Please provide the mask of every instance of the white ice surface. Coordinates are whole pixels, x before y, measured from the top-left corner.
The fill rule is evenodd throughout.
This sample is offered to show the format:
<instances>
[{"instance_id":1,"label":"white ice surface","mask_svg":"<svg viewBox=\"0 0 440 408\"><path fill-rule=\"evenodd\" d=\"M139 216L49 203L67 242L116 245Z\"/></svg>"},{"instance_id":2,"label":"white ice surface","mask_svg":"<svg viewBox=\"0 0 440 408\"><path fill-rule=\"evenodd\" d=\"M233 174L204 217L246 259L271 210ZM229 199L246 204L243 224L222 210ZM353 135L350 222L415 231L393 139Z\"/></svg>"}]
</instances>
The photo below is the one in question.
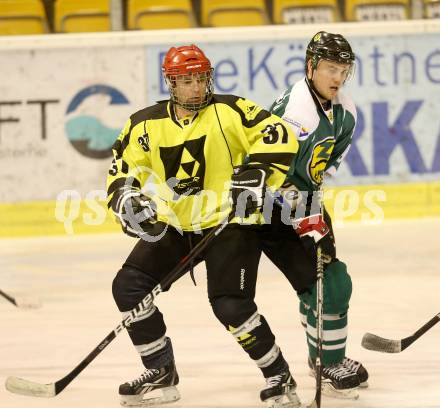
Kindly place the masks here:
<instances>
[{"instance_id":1,"label":"white ice surface","mask_svg":"<svg viewBox=\"0 0 440 408\"><path fill-rule=\"evenodd\" d=\"M110 408L119 406L117 388L120 383L134 378L143 370L126 333L121 334L59 395L51 400L14 395L5 390L3 385L7 376L14 375L42 383L54 382L68 373L119 323L120 317L111 297L111 281L135 242L121 234L0 240L0 288L14 295L37 295L43 301L42 309L21 311L0 297L0 408ZM348 263L354 286L349 318L350 327L347 353L350 357L361 360L370 372L370 388L360 391L360 399L356 401L342 401L324 397L322 408L440 408L440 323L402 353L389 355L361 349L361 336L367 331L389 338L398 339L409 335L440 311L439 218L413 221L394 221L378 226L347 225L336 230L339 257ZM173 343L181 382L178 387L183 398L169 408L236 408L263 407L258 396L264 382L260 372L213 316L206 295L206 281L203 266L196 269L198 287L194 287L186 275L167 293L160 295L157 303L164 314ZM297 299L284 277L264 257L260 269L256 300L260 311L267 319L298 383L298 394L306 403L313 398L315 381L307 375L305 337L298 318Z\"/></svg>"}]
</instances>

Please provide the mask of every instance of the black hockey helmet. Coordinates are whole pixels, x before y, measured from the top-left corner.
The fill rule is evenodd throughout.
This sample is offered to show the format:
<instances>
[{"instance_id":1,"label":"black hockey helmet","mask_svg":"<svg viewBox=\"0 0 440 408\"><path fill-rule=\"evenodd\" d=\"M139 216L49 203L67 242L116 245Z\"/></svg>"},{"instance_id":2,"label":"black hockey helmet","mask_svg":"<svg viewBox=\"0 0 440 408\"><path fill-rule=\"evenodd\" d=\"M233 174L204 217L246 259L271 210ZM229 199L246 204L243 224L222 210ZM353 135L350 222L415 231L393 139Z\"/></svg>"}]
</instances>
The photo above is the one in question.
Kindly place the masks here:
<instances>
[{"instance_id":1,"label":"black hockey helmet","mask_svg":"<svg viewBox=\"0 0 440 408\"><path fill-rule=\"evenodd\" d=\"M320 31L313 36L307 47L306 54L306 72L308 60L312 60L312 68L316 69L318 64L321 59L323 59L351 65L355 62L355 56L349 43L341 34L336 34Z\"/></svg>"}]
</instances>

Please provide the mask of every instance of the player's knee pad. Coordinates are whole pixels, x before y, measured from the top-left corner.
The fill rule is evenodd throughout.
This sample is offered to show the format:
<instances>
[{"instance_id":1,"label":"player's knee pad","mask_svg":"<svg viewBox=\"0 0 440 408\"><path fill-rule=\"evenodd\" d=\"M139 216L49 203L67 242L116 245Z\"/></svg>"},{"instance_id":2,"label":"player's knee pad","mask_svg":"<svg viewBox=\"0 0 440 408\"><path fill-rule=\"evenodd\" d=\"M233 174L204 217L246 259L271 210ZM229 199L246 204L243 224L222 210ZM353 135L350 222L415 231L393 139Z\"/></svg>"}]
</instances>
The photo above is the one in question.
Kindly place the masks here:
<instances>
[{"instance_id":1,"label":"player's knee pad","mask_svg":"<svg viewBox=\"0 0 440 408\"><path fill-rule=\"evenodd\" d=\"M231 326L235 327L240 325L253 314L256 312L257 308L253 300L239 297L237 296L219 296L221 297L216 297L210 300L213 311L218 320L227 328Z\"/></svg>"},{"instance_id":2,"label":"player's knee pad","mask_svg":"<svg viewBox=\"0 0 440 408\"><path fill-rule=\"evenodd\" d=\"M327 314L342 314L347 312L352 292L352 283L349 273L348 275L346 264L338 260L329 264L326 268L324 280L324 312Z\"/></svg>"},{"instance_id":3,"label":"player's knee pad","mask_svg":"<svg viewBox=\"0 0 440 408\"><path fill-rule=\"evenodd\" d=\"M129 267L122 267L117 274L112 283L112 291L114 299L120 311L127 311L133 309L155 286L156 282L146 274L135 268Z\"/></svg>"}]
</instances>

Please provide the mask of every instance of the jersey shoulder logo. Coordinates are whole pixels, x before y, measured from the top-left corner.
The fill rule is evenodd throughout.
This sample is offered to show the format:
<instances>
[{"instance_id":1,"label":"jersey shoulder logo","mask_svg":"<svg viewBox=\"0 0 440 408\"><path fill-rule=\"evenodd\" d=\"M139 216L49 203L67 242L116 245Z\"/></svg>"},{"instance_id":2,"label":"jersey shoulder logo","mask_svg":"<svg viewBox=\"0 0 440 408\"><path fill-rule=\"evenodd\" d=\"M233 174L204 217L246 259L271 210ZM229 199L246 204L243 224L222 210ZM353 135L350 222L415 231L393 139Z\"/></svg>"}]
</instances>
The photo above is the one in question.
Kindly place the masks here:
<instances>
[{"instance_id":1,"label":"jersey shoulder logo","mask_svg":"<svg viewBox=\"0 0 440 408\"><path fill-rule=\"evenodd\" d=\"M322 183L324 173L334 147L335 139L331 136L322 139L313 146L311 155L307 165L307 172L310 179L314 184L319 185Z\"/></svg>"},{"instance_id":2,"label":"jersey shoulder logo","mask_svg":"<svg viewBox=\"0 0 440 408\"><path fill-rule=\"evenodd\" d=\"M259 106L252 102L248 100L244 99L237 99L236 104L239 108L244 114L247 121L252 121L258 114L261 110Z\"/></svg>"},{"instance_id":3,"label":"jersey shoulder logo","mask_svg":"<svg viewBox=\"0 0 440 408\"><path fill-rule=\"evenodd\" d=\"M168 185L178 196L183 195L194 195L200 192L203 188L205 172L205 165L204 148L206 135L196 139L188 140L179 145L168 147L160 147L160 155L165 171L166 181Z\"/></svg>"},{"instance_id":4,"label":"jersey shoulder logo","mask_svg":"<svg viewBox=\"0 0 440 408\"><path fill-rule=\"evenodd\" d=\"M271 112L276 114L279 116L283 116L286 110L286 107L289 102L292 88L291 87L287 89L274 101L274 102L270 109Z\"/></svg>"},{"instance_id":5,"label":"jersey shoulder logo","mask_svg":"<svg viewBox=\"0 0 440 408\"><path fill-rule=\"evenodd\" d=\"M309 134L309 132L305 127L301 126L300 129L298 138L301 139L307 138Z\"/></svg>"}]
</instances>

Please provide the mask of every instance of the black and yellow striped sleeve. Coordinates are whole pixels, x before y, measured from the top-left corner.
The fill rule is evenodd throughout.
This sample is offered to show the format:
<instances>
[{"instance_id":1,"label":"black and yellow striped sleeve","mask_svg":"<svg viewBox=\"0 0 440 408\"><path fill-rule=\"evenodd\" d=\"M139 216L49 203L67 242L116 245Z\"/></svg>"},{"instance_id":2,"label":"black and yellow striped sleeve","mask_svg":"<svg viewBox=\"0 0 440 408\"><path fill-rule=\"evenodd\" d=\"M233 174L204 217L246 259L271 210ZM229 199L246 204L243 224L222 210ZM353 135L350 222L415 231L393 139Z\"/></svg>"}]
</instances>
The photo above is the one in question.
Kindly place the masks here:
<instances>
[{"instance_id":1,"label":"black and yellow striped sleeve","mask_svg":"<svg viewBox=\"0 0 440 408\"><path fill-rule=\"evenodd\" d=\"M140 121L132 116L125 124L123 129L112 147L113 155L113 159L107 177L107 187L108 207L116 210L118 201L125 192L132 190L140 190L151 172L149 172L151 161L148 143L148 135L146 131L146 125L145 121Z\"/></svg>"},{"instance_id":2,"label":"black and yellow striped sleeve","mask_svg":"<svg viewBox=\"0 0 440 408\"><path fill-rule=\"evenodd\" d=\"M253 102L243 98L239 98L236 102L237 106L242 113L242 120L243 128L249 145L248 162L263 163L268 165L272 168L273 172L272 176L268 179L268 186L276 190L284 183L287 171L294 163L295 156L298 150L298 144L296 136L293 129L284 120L262 108Z\"/></svg>"}]
</instances>

